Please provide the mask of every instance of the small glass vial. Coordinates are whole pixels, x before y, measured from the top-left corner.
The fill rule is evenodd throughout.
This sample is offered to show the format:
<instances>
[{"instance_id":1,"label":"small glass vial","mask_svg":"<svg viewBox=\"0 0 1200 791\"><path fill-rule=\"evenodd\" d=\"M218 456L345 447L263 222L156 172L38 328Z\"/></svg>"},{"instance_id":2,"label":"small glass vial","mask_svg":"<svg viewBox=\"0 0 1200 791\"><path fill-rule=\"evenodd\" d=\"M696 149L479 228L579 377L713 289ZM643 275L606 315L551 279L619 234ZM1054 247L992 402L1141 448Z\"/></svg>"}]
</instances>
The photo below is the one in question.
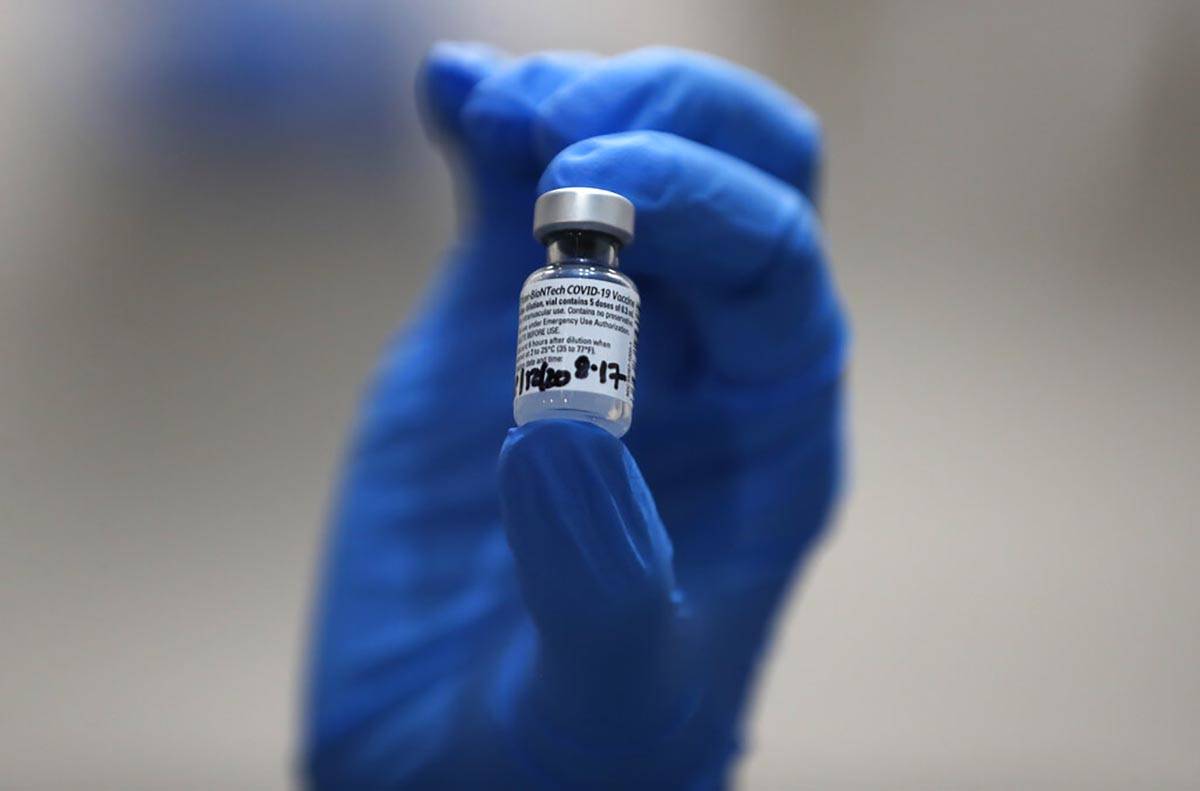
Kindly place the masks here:
<instances>
[{"instance_id":1,"label":"small glass vial","mask_svg":"<svg viewBox=\"0 0 1200 791\"><path fill-rule=\"evenodd\" d=\"M553 190L538 197L534 214L534 236L547 247L546 265L530 274L520 294L513 414L518 426L538 419L563 418L592 422L620 438L629 430L632 420L640 299L635 283L618 271L618 251L633 240L634 208L630 201L617 193L597 189L572 187Z\"/></svg>"}]
</instances>

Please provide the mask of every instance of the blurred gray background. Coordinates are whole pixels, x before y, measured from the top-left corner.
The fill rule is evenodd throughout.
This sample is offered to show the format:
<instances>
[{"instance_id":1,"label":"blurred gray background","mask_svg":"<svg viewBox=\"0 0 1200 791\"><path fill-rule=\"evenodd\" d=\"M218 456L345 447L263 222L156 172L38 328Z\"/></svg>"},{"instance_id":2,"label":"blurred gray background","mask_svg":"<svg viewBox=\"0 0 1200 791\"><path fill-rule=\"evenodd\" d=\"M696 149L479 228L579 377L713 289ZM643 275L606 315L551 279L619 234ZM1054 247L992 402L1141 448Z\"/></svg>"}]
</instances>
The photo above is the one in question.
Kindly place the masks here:
<instances>
[{"instance_id":1,"label":"blurred gray background","mask_svg":"<svg viewBox=\"0 0 1200 791\"><path fill-rule=\"evenodd\" d=\"M1200 6L1193 1L777 2L601 0L316 4L281 49L259 57L290 4L254 2L265 37L231 43L221 2L3 3L0 34L0 789L264 789L290 786L308 604L332 480L361 385L381 344L414 304L454 226L447 175L417 129L409 84L424 47L437 38L482 38L519 52L548 47L615 51L657 42L705 49L763 71L809 102L824 118L828 141L825 202L832 256L855 323L853 486L834 532L786 612L753 717L739 782L748 789L1180 789L1200 787L1200 266ZM225 89L248 69L244 96Z\"/></svg>"}]
</instances>

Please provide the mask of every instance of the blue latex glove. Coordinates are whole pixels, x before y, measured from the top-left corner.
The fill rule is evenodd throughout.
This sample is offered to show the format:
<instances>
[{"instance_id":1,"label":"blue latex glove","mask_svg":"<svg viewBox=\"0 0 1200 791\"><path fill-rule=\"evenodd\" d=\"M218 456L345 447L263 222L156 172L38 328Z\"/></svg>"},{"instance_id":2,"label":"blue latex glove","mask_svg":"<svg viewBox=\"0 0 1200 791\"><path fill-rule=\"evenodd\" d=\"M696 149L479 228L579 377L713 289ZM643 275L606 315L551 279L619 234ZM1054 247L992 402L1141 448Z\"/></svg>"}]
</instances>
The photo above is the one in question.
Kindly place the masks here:
<instances>
[{"instance_id":1,"label":"blue latex glove","mask_svg":"<svg viewBox=\"0 0 1200 791\"><path fill-rule=\"evenodd\" d=\"M308 779L322 788L719 788L738 750L741 715L781 597L829 517L839 480L841 387L847 332L824 260L813 196L819 144L816 120L799 102L750 72L702 55L656 48L607 59L581 54L541 54L512 60L481 46L441 45L428 56L421 83L428 119L459 169L465 225L422 315L388 350L369 394L337 506L319 610L306 748ZM547 420L510 430L518 288L545 256L529 230L535 195L561 186L594 186L626 194L638 208L638 238L621 259L643 293L637 400L628 446L588 424Z\"/></svg>"}]
</instances>

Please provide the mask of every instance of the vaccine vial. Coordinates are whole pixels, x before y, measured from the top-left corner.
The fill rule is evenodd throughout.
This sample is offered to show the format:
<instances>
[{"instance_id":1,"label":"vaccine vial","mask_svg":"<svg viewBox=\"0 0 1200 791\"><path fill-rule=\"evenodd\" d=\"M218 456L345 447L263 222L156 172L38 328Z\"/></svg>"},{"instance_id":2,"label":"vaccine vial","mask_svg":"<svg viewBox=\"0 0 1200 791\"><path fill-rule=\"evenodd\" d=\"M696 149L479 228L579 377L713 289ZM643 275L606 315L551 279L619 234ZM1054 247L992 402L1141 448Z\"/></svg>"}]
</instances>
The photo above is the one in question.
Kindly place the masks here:
<instances>
[{"instance_id":1,"label":"vaccine vial","mask_svg":"<svg viewBox=\"0 0 1200 791\"><path fill-rule=\"evenodd\" d=\"M627 198L605 190L569 187L546 192L536 200L534 215L534 236L547 247L546 264L527 277L520 294L513 413L517 426L539 419L562 418L592 422L619 438L629 430L632 420L640 299L635 283L618 270L618 253L633 240L635 208Z\"/></svg>"}]
</instances>

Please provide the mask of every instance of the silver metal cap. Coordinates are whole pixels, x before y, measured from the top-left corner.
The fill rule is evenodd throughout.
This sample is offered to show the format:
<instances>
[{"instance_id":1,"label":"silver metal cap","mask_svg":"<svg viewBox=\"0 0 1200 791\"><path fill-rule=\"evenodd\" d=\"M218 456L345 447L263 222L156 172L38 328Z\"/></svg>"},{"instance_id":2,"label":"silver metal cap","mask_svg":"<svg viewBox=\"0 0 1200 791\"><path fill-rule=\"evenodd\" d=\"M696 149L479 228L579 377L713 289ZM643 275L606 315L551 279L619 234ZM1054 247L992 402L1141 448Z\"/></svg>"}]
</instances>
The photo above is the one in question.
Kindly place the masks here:
<instances>
[{"instance_id":1,"label":"silver metal cap","mask_svg":"<svg viewBox=\"0 0 1200 791\"><path fill-rule=\"evenodd\" d=\"M601 189L578 187L566 187L543 193L535 202L533 231L535 238L542 243L553 232L568 230L590 230L606 233L616 238L623 247L633 241L635 210L633 204L622 195Z\"/></svg>"}]
</instances>

